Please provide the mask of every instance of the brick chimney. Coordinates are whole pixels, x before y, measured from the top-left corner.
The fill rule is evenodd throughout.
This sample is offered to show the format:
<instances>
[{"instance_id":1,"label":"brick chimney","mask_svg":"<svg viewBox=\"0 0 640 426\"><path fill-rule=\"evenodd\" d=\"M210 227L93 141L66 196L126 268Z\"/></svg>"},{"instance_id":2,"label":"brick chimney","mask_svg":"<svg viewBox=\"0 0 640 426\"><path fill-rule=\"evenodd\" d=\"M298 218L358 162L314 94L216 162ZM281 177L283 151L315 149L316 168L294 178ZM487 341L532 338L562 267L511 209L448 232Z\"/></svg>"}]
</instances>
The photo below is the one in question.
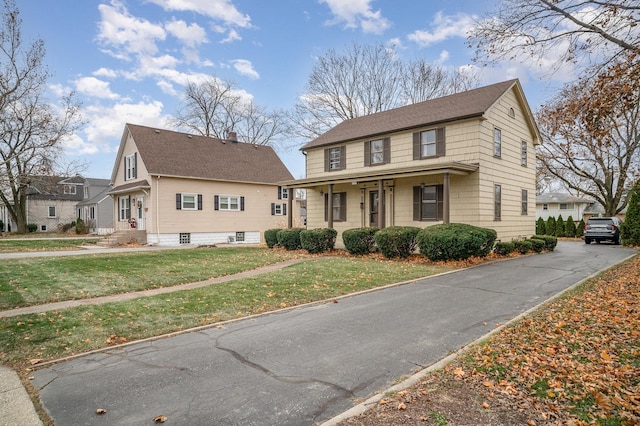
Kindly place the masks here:
<instances>
[{"instance_id":1,"label":"brick chimney","mask_svg":"<svg viewBox=\"0 0 640 426\"><path fill-rule=\"evenodd\" d=\"M233 131L228 131L227 134L227 139L232 142L237 143L238 141L237 137L237 133Z\"/></svg>"}]
</instances>

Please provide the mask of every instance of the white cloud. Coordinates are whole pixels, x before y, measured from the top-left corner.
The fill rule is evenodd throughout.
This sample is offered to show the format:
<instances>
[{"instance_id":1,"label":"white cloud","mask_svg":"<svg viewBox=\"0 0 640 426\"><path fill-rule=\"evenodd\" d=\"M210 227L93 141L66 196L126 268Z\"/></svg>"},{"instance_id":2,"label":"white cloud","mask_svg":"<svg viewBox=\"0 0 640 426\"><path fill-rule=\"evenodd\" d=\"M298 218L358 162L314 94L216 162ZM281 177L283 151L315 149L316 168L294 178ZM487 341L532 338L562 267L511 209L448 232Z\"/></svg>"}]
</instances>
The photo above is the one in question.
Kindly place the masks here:
<instances>
[{"instance_id":1,"label":"white cloud","mask_svg":"<svg viewBox=\"0 0 640 426\"><path fill-rule=\"evenodd\" d=\"M168 11L181 11L194 12L211 18L217 21L221 21L226 25L232 25L243 28L251 28L251 19L248 15L241 13L231 1L227 0L148 0Z\"/></svg>"},{"instance_id":2,"label":"white cloud","mask_svg":"<svg viewBox=\"0 0 640 426\"><path fill-rule=\"evenodd\" d=\"M387 19L383 17L381 11L373 11L370 4L372 0L352 0L348 1L342 0L319 0L320 3L326 3L335 18L327 22L330 26L339 23L344 23L346 28L356 28L360 27L364 33L381 34L390 27L390 23Z\"/></svg>"},{"instance_id":3,"label":"white cloud","mask_svg":"<svg viewBox=\"0 0 640 426\"><path fill-rule=\"evenodd\" d=\"M119 98L119 95L110 90L109 83L98 79L94 77L82 77L75 81L76 88L78 92L84 95L98 98L115 100Z\"/></svg>"},{"instance_id":4,"label":"white cloud","mask_svg":"<svg viewBox=\"0 0 640 426\"><path fill-rule=\"evenodd\" d=\"M437 12L431 25L433 31L422 30L418 30L408 35L407 38L416 43L421 47L427 47L451 38L467 38L467 33L475 24L477 18L473 15L462 13L446 16L441 12Z\"/></svg>"},{"instance_id":5,"label":"white cloud","mask_svg":"<svg viewBox=\"0 0 640 426\"><path fill-rule=\"evenodd\" d=\"M202 43L207 43L206 33L204 29L195 23L189 25L185 21L179 20L173 20L165 24L166 30L172 35L178 39L187 46L192 48Z\"/></svg>"},{"instance_id":6,"label":"white cloud","mask_svg":"<svg viewBox=\"0 0 640 426\"><path fill-rule=\"evenodd\" d=\"M228 36L224 39L219 42L222 43L230 43L230 42L242 40L242 38L236 30L230 28Z\"/></svg>"},{"instance_id":7,"label":"white cloud","mask_svg":"<svg viewBox=\"0 0 640 426\"><path fill-rule=\"evenodd\" d=\"M117 72L114 70L102 67L92 73L94 76L98 77L113 78L117 77Z\"/></svg>"},{"instance_id":8,"label":"white cloud","mask_svg":"<svg viewBox=\"0 0 640 426\"><path fill-rule=\"evenodd\" d=\"M260 77L259 73L254 69L252 64L249 60L241 59L237 59L232 61L233 65L237 72L252 79L259 79Z\"/></svg>"},{"instance_id":9,"label":"white cloud","mask_svg":"<svg viewBox=\"0 0 640 426\"><path fill-rule=\"evenodd\" d=\"M152 55L158 53L158 48L156 42L165 39L166 33L161 25L154 24L145 19L132 16L122 4L116 0L112 0L112 6L102 4L98 6L101 16L101 20L98 25L99 29L98 40L108 48L103 51L121 59L128 58L130 54L143 54Z\"/></svg>"}]
</instances>

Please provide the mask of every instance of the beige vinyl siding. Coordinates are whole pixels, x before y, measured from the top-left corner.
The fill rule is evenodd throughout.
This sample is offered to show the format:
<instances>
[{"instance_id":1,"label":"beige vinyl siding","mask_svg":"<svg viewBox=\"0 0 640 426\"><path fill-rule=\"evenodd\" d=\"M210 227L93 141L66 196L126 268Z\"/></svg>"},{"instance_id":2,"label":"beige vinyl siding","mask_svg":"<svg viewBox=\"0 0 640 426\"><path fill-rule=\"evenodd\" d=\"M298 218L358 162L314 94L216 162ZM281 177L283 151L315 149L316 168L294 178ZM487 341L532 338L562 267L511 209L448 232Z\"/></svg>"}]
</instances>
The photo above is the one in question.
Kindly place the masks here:
<instances>
[{"instance_id":1,"label":"beige vinyl siding","mask_svg":"<svg viewBox=\"0 0 640 426\"><path fill-rule=\"evenodd\" d=\"M148 173L143 161L139 155L137 155L136 165L137 171L137 178L128 180L125 181L124 177L125 163L125 158L130 155L138 152L135 142L131 136L131 134L128 134L123 150L120 163L118 165L113 184L114 187L128 183L146 180L148 180Z\"/></svg>"}]
</instances>

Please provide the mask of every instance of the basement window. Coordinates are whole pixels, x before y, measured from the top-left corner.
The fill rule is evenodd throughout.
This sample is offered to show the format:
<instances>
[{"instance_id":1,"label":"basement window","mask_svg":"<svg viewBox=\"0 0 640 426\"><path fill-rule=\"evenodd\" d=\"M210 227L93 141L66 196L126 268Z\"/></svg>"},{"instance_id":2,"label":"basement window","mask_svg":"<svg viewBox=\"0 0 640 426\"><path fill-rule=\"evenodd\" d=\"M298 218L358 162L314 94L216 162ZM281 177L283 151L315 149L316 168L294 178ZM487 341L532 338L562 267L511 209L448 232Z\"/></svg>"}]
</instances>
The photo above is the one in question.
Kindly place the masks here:
<instances>
[{"instance_id":1,"label":"basement window","mask_svg":"<svg viewBox=\"0 0 640 426\"><path fill-rule=\"evenodd\" d=\"M190 238L190 233L180 233L179 236L179 243L182 244L189 244L191 243Z\"/></svg>"}]
</instances>

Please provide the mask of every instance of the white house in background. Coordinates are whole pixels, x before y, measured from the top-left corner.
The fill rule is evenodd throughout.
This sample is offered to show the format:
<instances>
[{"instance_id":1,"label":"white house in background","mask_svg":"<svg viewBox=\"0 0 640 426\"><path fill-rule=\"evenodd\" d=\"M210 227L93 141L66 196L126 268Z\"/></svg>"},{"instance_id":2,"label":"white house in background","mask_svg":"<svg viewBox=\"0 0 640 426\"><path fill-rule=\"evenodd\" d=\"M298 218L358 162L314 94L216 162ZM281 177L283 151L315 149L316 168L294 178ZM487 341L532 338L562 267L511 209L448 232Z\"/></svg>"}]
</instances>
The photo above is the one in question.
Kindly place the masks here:
<instances>
[{"instance_id":1,"label":"white house in background","mask_svg":"<svg viewBox=\"0 0 640 426\"><path fill-rule=\"evenodd\" d=\"M578 197L563 193L555 193L538 194L536 197L536 221L539 217L546 221L550 216L556 218L561 215L566 220L570 215L576 221L582 219L585 212L594 202L590 199L585 197Z\"/></svg>"}]
</instances>

